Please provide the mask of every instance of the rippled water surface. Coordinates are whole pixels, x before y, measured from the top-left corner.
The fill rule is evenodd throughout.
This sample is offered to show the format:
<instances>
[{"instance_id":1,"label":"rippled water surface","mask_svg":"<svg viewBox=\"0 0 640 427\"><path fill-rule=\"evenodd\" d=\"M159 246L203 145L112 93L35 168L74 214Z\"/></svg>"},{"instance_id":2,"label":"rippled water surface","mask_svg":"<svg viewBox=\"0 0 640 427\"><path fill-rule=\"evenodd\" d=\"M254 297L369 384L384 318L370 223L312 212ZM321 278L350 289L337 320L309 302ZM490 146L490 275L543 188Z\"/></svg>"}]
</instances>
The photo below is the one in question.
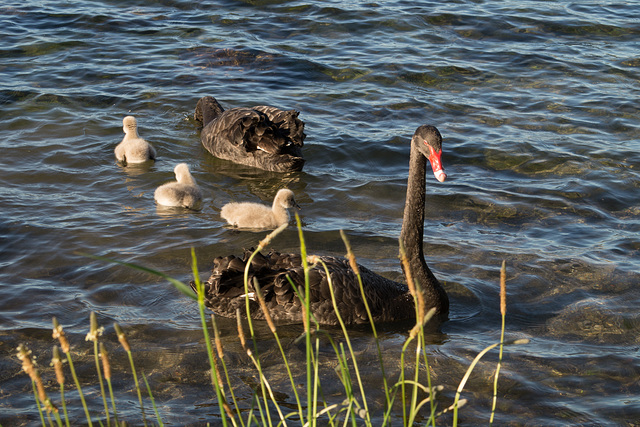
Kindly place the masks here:
<instances>
[{"instance_id":1,"label":"rippled water surface","mask_svg":"<svg viewBox=\"0 0 640 427\"><path fill-rule=\"evenodd\" d=\"M141 264L189 281L191 247L195 248L203 278L215 256L236 253L257 243L266 233L238 232L224 226L218 211L228 201L269 201L280 187L289 186L296 194L309 252L342 255L345 251L338 230L345 230L361 263L390 278L402 279L397 254L408 168L409 139L419 124L435 124L444 136L445 184L428 177L425 252L429 265L445 285L452 301L450 317L428 347L434 380L445 387L437 405L448 406L467 367L478 352L499 338L498 280L500 263L506 259L508 278L507 338L530 338L531 344L506 348L500 378L496 423L519 425L637 425L640 415L640 253L640 84L640 10L634 2L502 1L411 2L267 1L23 1L5 0L0 7L0 202L0 423L8 425L39 423L28 378L21 371L14 349L23 342L35 352L55 398L53 375L49 370L52 316L57 317L71 338L80 374L98 409L91 345L84 342L90 312L96 312L118 370L115 382L121 412L135 424L139 416L124 353L120 350L111 325L117 321L129 332L136 362L150 380L164 421L176 424L219 422L195 303L165 281L134 270L85 258L80 251ZM215 159L199 144L199 131L192 117L198 98L212 94L226 107L268 104L299 110L306 125L305 170L288 174L266 173ZM153 189L173 178L173 166L186 161L206 196L201 212L156 209ZM460 413L463 424L488 423L497 353L491 353L477 366L463 394L470 402ZM152 142L159 153L156 164L124 167L116 163L112 150L122 138L122 117L136 115L141 136ZM354 343L374 402L381 404L379 367L369 331L354 331ZM258 324L267 372L285 405L295 404L266 325ZM220 319L223 338L238 383L255 384L251 366L237 341L234 320ZM403 330L388 329L381 338L389 376L397 378L397 355L407 335ZM301 350L294 342L302 326L290 325L281 330L289 354L303 372ZM271 244L280 251L299 251L298 233L292 225ZM78 403L71 399L71 417L82 423L84 415ZM335 382L330 359L326 361L326 383ZM249 387L241 387L240 399L250 400Z\"/></svg>"}]
</instances>

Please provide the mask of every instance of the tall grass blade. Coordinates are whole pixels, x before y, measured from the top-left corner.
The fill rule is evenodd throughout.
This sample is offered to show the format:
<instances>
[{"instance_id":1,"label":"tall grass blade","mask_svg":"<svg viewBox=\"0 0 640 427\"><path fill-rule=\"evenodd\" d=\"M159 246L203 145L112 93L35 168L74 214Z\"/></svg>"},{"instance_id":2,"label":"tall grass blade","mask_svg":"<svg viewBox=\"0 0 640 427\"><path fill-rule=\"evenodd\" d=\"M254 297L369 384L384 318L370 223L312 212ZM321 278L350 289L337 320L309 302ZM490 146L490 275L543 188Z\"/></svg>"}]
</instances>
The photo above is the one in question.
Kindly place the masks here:
<instances>
[{"instance_id":1,"label":"tall grass blade","mask_svg":"<svg viewBox=\"0 0 640 427\"><path fill-rule=\"evenodd\" d=\"M227 366L224 360L224 354L222 342L216 320L215 315L211 313L211 322L213 327L217 353L224 372L226 381L229 386L229 391L236 411L235 414L227 402L224 401L225 409L234 426L237 425L235 421L235 415L236 414L240 414L240 409L232 387ZM242 426L244 427L244 421L240 415L238 418ZM220 382L222 383L222 379L220 378Z\"/></svg>"},{"instance_id":2,"label":"tall grass blade","mask_svg":"<svg viewBox=\"0 0 640 427\"><path fill-rule=\"evenodd\" d=\"M302 423L304 419L304 413L293 375L280 339L278 333L267 306L257 279L254 276L254 288L262 311L269 327L277 343L285 368L286 369L297 404L298 408L298 413Z\"/></svg>"},{"instance_id":3,"label":"tall grass blade","mask_svg":"<svg viewBox=\"0 0 640 427\"><path fill-rule=\"evenodd\" d=\"M66 403L64 391L65 378L62 363L62 359L60 355L60 351L58 346L54 345L53 350L53 355L51 363L54 369L56 375L56 379L60 387L60 394L66 426L70 427L69 417L68 416Z\"/></svg>"},{"instance_id":4,"label":"tall grass blade","mask_svg":"<svg viewBox=\"0 0 640 427\"><path fill-rule=\"evenodd\" d=\"M145 374L143 372L143 379L145 383L152 406L157 419L159 427L163 427L163 423L160 415L156 406L154 398L150 387Z\"/></svg>"},{"instance_id":5,"label":"tall grass blade","mask_svg":"<svg viewBox=\"0 0 640 427\"><path fill-rule=\"evenodd\" d=\"M322 265L325 271L332 301L336 316L341 327L352 361L356 378L362 398L365 414L365 420L368 425L371 422L367 402L366 395L360 372L354 350L345 324L339 312L333 284L330 273L326 264L321 258L316 258ZM359 272L356 267L355 271L359 278ZM370 319L373 324L372 317ZM363 294L363 299L365 299Z\"/></svg>"},{"instance_id":6,"label":"tall grass blade","mask_svg":"<svg viewBox=\"0 0 640 427\"><path fill-rule=\"evenodd\" d=\"M351 267L357 277L362 298L372 331L378 354L381 372L387 407L389 407L391 402L384 364L384 360L382 354L378 334L364 289L362 279L356 260L356 258L346 234L343 230L340 230L340 234L347 251L347 257Z\"/></svg>"},{"instance_id":7,"label":"tall grass blade","mask_svg":"<svg viewBox=\"0 0 640 427\"><path fill-rule=\"evenodd\" d=\"M124 262L106 257L83 253L84 252L77 252L79 255L94 259L124 266L156 276L160 277L168 281L179 291L190 298L195 300L197 297L193 292L190 287L182 282L175 279L166 274L159 271L131 263Z\"/></svg>"},{"instance_id":8,"label":"tall grass blade","mask_svg":"<svg viewBox=\"0 0 640 427\"><path fill-rule=\"evenodd\" d=\"M220 415L222 419L223 426L227 427L227 420L224 395L217 378L216 371L217 371L213 351L212 344L209 336L205 312L204 284L201 282L197 265L197 261L194 248L191 248L192 266L192 271L197 291L197 300L201 323L203 333L210 365L211 379L218 401L220 409Z\"/></svg>"},{"instance_id":9,"label":"tall grass blade","mask_svg":"<svg viewBox=\"0 0 640 427\"><path fill-rule=\"evenodd\" d=\"M145 427L147 426L147 424L143 401L142 397L141 390L136 371L131 349L126 336L121 328L118 323L114 323L114 327L119 341L124 350L127 352L135 384L140 407L142 417L143 421Z\"/></svg>"},{"instance_id":10,"label":"tall grass blade","mask_svg":"<svg viewBox=\"0 0 640 427\"><path fill-rule=\"evenodd\" d=\"M482 357L489 351L498 346L503 345L517 345L526 344L530 341L527 339L520 339L509 342L503 344L499 342L491 345L482 350L474 359L468 368L457 389L456 395L454 401L453 407L454 414L453 425L456 426L457 422L458 403L460 395L473 370Z\"/></svg>"},{"instance_id":11,"label":"tall grass blade","mask_svg":"<svg viewBox=\"0 0 640 427\"><path fill-rule=\"evenodd\" d=\"M300 251L305 280L304 299L301 298L302 305L304 308L303 319L303 323L305 335L306 350L307 386L307 418L310 422L312 427L316 425L314 413L314 404L308 400L315 395L317 388L317 382L313 380L313 371L311 335L310 323L311 319L310 308L309 269L305 239L302 230L302 224L299 215L295 212L296 223L298 231L298 235L300 243Z\"/></svg>"},{"instance_id":12,"label":"tall grass blade","mask_svg":"<svg viewBox=\"0 0 640 427\"><path fill-rule=\"evenodd\" d=\"M86 341L93 341L94 345L94 359L100 387L106 417L107 425L110 426L110 417L104 385L100 364L98 346L99 336L103 333L103 328L98 328L97 319L95 312L90 312L90 331L86 337Z\"/></svg>"},{"instance_id":13,"label":"tall grass blade","mask_svg":"<svg viewBox=\"0 0 640 427\"><path fill-rule=\"evenodd\" d=\"M498 383L498 379L501 367L501 364L503 356L504 340L505 329L506 307L506 261L503 260L500 272L500 300L501 322L501 332L499 353L498 364L497 363L494 384L494 388L492 406L491 414L489 424L493 424L497 402Z\"/></svg>"},{"instance_id":14,"label":"tall grass blade","mask_svg":"<svg viewBox=\"0 0 640 427\"><path fill-rule=\"evenodd\" d=\"M102 363L105 380L107 381L112 407L114 413L114 417L116 426L119 424L118 419L117 411L113 391L111 380L111 369L108 356L108 353L104 344L105 343L100 342L100 356Z\"/></svg>"},{"instance_id":15,"label":"tall grass blade","mask_svg":"<svg viewBox=\"0 0 640 427\"><path fill-rule=\"evenodd\" d=\"M91 419L84 395L74 367L70 352L70 345L62 327L54 316L53 321L53 332L52 337L59 340L61 350L65 353L73 379L77 389L85 414L87 420L87 424L91 427L92 423Z\"/></svg>"}]
</instances>

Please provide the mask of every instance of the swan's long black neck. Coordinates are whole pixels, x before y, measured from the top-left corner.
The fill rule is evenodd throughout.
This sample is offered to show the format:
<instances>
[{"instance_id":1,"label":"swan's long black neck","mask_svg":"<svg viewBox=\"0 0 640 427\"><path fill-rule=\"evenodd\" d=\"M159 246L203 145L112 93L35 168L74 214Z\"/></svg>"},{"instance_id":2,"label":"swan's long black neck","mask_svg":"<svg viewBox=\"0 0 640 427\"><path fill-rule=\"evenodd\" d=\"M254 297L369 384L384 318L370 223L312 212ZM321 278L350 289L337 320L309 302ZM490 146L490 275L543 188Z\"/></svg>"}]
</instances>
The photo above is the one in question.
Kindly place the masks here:
<instances>
[{"instance_id":1,"label":"swan's long black neck","mask_svg":"<svg viewBox=\"0 0 640 427\"><path fill-rule=\"evenodd\" d=\"M423 246L424 232L425 202L425 195L427 164L427 159L415 145L418 141L412 141L410 157L410 164L409 175L401 236L409 262L413 279L418 281L422 287L429 308L435 306L440 314L447 314L449 305L448 299L444 290L429 268L424 258Z\"/></svg>"},{"instance_id":2,"label":"swan's long black neck","mask_svg":"<svg viewBox=\"0 0 640 427\"><path fill-rule=\"evenodd\" d=\"M203 127L215 119L224 112L224 108L220 105L216 99L210 96L207 96L200 99L196 107L196 119L202 122Z\"/></svg>"}]
</instances>

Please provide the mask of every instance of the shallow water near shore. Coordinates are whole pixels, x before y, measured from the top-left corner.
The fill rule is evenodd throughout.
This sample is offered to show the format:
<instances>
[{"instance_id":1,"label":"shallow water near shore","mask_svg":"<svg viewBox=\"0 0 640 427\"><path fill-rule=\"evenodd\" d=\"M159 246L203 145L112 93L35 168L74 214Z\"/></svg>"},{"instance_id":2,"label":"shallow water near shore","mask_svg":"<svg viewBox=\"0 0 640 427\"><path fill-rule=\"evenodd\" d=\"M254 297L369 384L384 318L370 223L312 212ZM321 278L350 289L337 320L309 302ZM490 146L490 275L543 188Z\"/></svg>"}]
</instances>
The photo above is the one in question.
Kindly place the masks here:
<instances>
[{"instance_id":1,"label":"shallow water near shore","mask_svg":"<svg viewBox=\"0 0 640 427\"><path fill-rule=\"evenodd\" d=\"M189 282L192 246L204 280L214 258L255 246L267 233L240 232L226 227L219 215L220 208L229 201L271 201L278 189L286 186L295 192L309 254L345 254L339 230L345 230L360 263L390 278L403 280L397 254L406 186L410 137L420 124L436 124L443 136L443 162L448 178L443 184L428 175L425 250L426 261L451 295L450 320L430 336L430 365L435 382L445 387L437 405L448 406L467 367L478 352L499 339L499 267L506 259L508 280L507 339L529 338L529 345L505 347L495 422L500 425L637 425L640 415L640 148L639 67L640 10L632 3L596 2L425 2L213 1L10 1L0 4L0 148L0 424L29 426L39 420L29 382L14 353L19 343L26 343L47 370L51 352L51 318L56 316L71 338L80 374L99 413L91 344L84 341L90 312L96 312L118 371L114 385L123 416L135 424L140 417L124 354L111 327L117 321L129 335L137 364L150 380L163 421L177 425L219 423L219 409L209 381L208 366L196 304L165 281L134 270L86 258L81 252L137 263ZM285 174L269 173L214 159L201 145L193 113L198 98L213 94L226 108L264 104L299 110L306 126L304 171ZM201 211L157 208L152 195L157 186L174 179L174 165L187 162L205 197ZM497 351L478 365L462 395L470 401L460 412L461 424L488 423ZM141 136L156 146L157 162L125 167L116 163L113 150L122 137L122 117L135 115ZM371 401L383 406L377 355L370 331L355 329L352 335ZM236 338L235 319L219 319L226 350L245 401L256 378ZM266 324L257 323L267 374L284 405L295 404ZM380 338L389 377L397 378L398 355L407 334L402 328L384 327ZM295 341L302 331L301 325L286 325L279 332L303 382L303 352ZM270 245L278 251L299 251L298 233L293 224ZM335 372L328 357L321 373L330 385ZM84 414L78 402L72 402L71 416L82 423ZM401 424L401 410L393 416ZM451 424L446 415L438 423Z\"/></svg>"}]
</instances>

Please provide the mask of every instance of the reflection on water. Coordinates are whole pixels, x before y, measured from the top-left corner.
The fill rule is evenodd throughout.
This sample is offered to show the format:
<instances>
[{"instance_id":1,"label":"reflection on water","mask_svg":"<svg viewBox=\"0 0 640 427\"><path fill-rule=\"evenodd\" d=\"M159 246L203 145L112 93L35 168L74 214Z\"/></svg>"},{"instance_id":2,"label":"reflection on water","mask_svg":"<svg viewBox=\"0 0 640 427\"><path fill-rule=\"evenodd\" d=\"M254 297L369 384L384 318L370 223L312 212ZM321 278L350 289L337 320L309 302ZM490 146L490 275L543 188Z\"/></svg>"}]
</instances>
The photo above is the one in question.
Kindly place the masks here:
<instances>
[{"instance_id":1,"label":"reflection on water","mask_svg":"<svg viewBox=\"0 0 640 427\"><path fill-rule=\"evenodd\" d=\"M195 302L160 278L82 256L89 253L140 264L188 282L191 278L191 247L196 251L201 276L206 279L213 258L254 247L266 233L242 232L226 227L218 212L229 201L260 201L269 204L279 188L295 191L309 254L345 254L339 230L345 229L360 263L392 279L402 280L397 254L407 180L409 139L419 124L435 124L443 135L443 162L449 178L442 185L428 176L424 256L452 298L450 320L430 336L430 367L435 382L445 387L438 407L449 405L459 382L476 354L499 338L498 270L504 258L508 268L507 337L532 339L527 346L507 347L499 385L498 424L629 424L640 417L638 343L640 223L639 154L637 28L638 11L630 4L485 3L467 2L409 5L395 1L380 3L265 2L200 4L178 0L153 4L51 2L5 2L0 6L2 74L1 84L0 275L0 376L3 426L38 423L27 381L12 350L27 342L46 372L51 346L51 317L56 316L69 334L90 399L100 406L93 384L92 356L85 341L90 311L97 313L118 370L114 386L122 391L122 416L136 420L138 411L127 371L128 358L119 348L111 325L117 321L129 332L136 362L149 376L165 422L181 424L217 420ZM201 146L193 113L198 98L214 94L227 107L267 104L299 111L306 124L305 171L286 174L265 172L215 159ZM172 179L175 164L187 162L204 195L201 211L160 208L152 198L156 187ZM470 425L487 422L496 356L490 353L467 383L461 421ZM142 133L158 151L157 162L124 166L116 163L113 150L122 137L122 116L138 117ZM256 378L237 338L235 319L218 319L239 397L249 405ZM355 349L372 401L382 405L377 353L369 330L354 330ZM275 344L265 324L256 323L267 374L283 405L294 403ZM382 328L380 344L389 378L398 378L398 351L408 336L403 328ZM296 341L302 326L288 325L279 330L299 381L304 384L304 358ZM325 394L337 393L335 362L321 349ZM279 251L299 251L298 231L290 226L271 245ZM71 412L80 420L84 411L73 402Z\"/></svg>"}]
</instances>

